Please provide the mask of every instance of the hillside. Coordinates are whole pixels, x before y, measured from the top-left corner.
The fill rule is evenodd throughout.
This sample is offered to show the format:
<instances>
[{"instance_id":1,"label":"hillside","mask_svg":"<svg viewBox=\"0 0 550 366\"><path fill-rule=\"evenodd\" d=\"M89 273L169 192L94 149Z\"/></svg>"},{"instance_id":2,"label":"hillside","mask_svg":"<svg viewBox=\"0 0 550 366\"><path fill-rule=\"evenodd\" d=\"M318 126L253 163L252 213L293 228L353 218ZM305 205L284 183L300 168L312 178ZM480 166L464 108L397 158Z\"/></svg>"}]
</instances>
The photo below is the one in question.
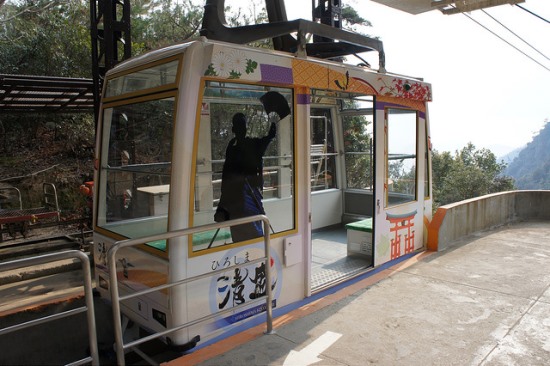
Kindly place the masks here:
<instances>
[{"instance_id":1,"label":"hillside","mask_svg":"<svg viewBox=\"0 0 550 366\"><path fill-rule=\"evenodd\" d=\"M499 162L502 161L508 165L513 162L513 161L525 147L526 145L523 146L518 148L517 148L506 154L502 156L498 157L498 159L497 159Z\"/></svg>"},{"instance_id":2,"label":"hillside","mask_svg":"<svg viewBox=\"0 0 550 366\"><path fill-rule=\"evenodd\" d=\"M542 130L533 139L530 143L526 145L512 162L508 166L504 174L514 178L518 189L550 189L550 123L547 122Z\"/></svg>"},{"instance_id":3,"label":"hillside","mask_svg":"<svg viewBox=\"0 0 550 366\"><path fill-rule=\"evenodd\" d=\"M14 187L20 189L23 208L41 207L43 203L42 183L52 183L56 186L62 220L70 220L83 216L86 204L85 198L79 191L79 186L92 177L93 171L93 119L89 116L83 116L72 118L65 116L61 121L51 122L54 117L33 116L19 119L6 115L0 126L5 128L5 133L0 135L2 141L0 148L0 188L7 187Z\"/></svg>"}]
</instances>

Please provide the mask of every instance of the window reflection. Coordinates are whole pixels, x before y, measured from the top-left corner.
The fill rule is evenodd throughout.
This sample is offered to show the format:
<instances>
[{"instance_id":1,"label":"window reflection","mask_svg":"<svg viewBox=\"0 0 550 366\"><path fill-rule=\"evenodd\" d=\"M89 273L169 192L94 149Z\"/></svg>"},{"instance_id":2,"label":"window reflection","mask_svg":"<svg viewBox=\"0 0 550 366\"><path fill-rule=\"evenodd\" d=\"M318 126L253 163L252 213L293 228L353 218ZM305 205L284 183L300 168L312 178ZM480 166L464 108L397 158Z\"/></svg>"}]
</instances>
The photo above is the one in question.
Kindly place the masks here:
<instances>
[{"instance_id":1,"label":"window reflection","mask_svg":"<svg viewBox=\"0 0 550 366\"><path fill-rule=\"evenodd\" d=\"M164 63L128 74L110 79L107 82L105 94L106 97L110 97L119 96L127 93L131 93L141 91L147 89L157 88L164 85L175 84L179 64L179 60L175 60Z\"/></svg>"},{"instance_id":2,"label":"window reflection","mask_svg":"<svg viewBox=\"0 0 550 366\"><path fill-rule=\"evenodd\" d=\"M100 171L100 179L98 213L98 225L128 237L135 237L141 235L167 231L166 219L169 198L173 124L174 97L159 99L107 108L104 112L103 150ZM139 232L131 225L116 224L120 222L154 217L162 218L161 222L154 220L141 223Z\"/></svg>"},{"instance_id":3,"label":"window reflection","mask_svg":"<svg viewBox=\"0 0 550 366\"><path fill-rule=\"evenodd\" d=\"M259 211L264 211L270 218L272 234L294 228L293 172L292 167L294 151L294 130L292 113L281 119L277 112L266 113L266 109L260 100L268 91L275 92L280 95L288 106L292 106L292 90L284 88L269 88L257 85L211 82L207 82L205 86L201 113L198 128L197 153L194 190L194 210L193 225L196 226L226 219L252 215ZM234 229L224 228L217 231L193 236L193 251L198 251L248 239L252 236L239 236ZM243 154L240 148L245 140L253 144L266 138L270 141L262 148L263 156L257 153L258 163L251 164L257 149L245 148L246 152L244 157L235 160L233 152ZM234 194L224 195L223 190L227 190L228 169L230 173L238 172L239 178L232 180L243 183L231 188ZM235 115L242 115L244 120L242 132L237 132L233 122ZM252 174L250 170L253 164L256 168L259 174ZM238 141L237 134L243 134L242 142ZM260 235L258 230L252 237ZM229 215L222 215L226 210Z\"/></svg>"},{"instance_id":4,"label":"window reflection","mask_svg":"<svg viewBox=\"0 0 550 366\"><path fill-rule=\"evenodd\" d=\"M386 166L387 172L386 181L388 194L387 201L387 205L391 206L416 200L417 148L417 115L415 111L396 109L386 109L387 136L387 146L388 152Z\"/></svg>"},{"instance_id":5,"label":"window reflection","mask_svg":"<svg viewBox=\"0 0 550 366\"><path fill-rule=\"evenodd\" d=\"M325 108L311 108L311 135L310 150L311 190L316 191L337 188L337 179L336 160L337 154L335 146L333 122L331 115L331 109Z\"/></svg>"}]
</instances>

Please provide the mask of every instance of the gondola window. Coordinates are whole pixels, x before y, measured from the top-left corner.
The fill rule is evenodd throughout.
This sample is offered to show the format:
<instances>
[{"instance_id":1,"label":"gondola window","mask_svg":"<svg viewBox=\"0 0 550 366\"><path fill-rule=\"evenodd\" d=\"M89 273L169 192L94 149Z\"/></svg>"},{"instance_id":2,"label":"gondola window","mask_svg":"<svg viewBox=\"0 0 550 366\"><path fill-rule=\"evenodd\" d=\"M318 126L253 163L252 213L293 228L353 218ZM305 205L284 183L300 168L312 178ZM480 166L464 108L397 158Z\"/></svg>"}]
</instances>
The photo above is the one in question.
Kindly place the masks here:
<instances>
[{"instance_id":1,"label":"gondola window","mask_svg":"<svg viewBox=\"0 0 550 366\"><path fill-rule=\"evenodd\" d=\"M293 172L294 140L294 128L292 114L290 110L292 103L292 90L285 88L264 87L264 86L209 81L205 83L198 129L197 154L195 169L193 226L265 213L271 221L271 234L294 229L294 176ZM260 222L249 225L223 228L218 231L201 233L193 235L193 252L258 238L263 234ZM279 97L287 110L284 114L267 109L263 102L265 96Z\"/></svg>"},{"instance_id":2,"label":"gondola window","mask_svg":"<svg viewBox=\"0 0 550 366\"><path fill-rule=\"evenodd\" d=\"M99 181L100 197L103 197L98 203L98 226L129 238L167 231L167 222L171 169L172 147L172 128L174 120L174 97L165 95L161 98L115 106L104 110L103 115L104 127L103 132L102 157Z\"/></svg>"},{"instance_id":3,"label":"gondola window","mask_svg":"<svg viewBox=\"0 0 550 366\"><path fill-rule=\"evenodd\" d=\"M387 136L387 150L386 173L387 199L387 206L391 206L410 202L416 200L417 190L416 181L417 169L417 112L409 110L390 108L386 110Z\"/></svg>"}]
</instances>

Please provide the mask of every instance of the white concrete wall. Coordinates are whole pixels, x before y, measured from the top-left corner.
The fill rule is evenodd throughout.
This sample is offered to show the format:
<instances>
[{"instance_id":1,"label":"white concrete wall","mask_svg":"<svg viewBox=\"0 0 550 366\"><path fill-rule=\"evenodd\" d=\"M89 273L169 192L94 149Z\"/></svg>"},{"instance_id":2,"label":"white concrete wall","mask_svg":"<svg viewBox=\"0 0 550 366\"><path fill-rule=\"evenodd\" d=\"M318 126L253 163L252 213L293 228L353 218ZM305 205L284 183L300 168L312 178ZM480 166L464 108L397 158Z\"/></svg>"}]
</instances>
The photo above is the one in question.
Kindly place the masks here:
<instances>
[{"instance_id":1,"label":"white concrete wall","mask_svg":"<svg viewBox=\"0 0 550 366\"><path fill-rule=\"evenodd\" d=\"M447 205L438 208L430 224L428 238L428 249L438 251L445 250L456 240L479 231L489 229L517 221L540 220L550 220L550 190L539 190L537 191L511 191L492 194Z\"/></svg>"}]
</instances>

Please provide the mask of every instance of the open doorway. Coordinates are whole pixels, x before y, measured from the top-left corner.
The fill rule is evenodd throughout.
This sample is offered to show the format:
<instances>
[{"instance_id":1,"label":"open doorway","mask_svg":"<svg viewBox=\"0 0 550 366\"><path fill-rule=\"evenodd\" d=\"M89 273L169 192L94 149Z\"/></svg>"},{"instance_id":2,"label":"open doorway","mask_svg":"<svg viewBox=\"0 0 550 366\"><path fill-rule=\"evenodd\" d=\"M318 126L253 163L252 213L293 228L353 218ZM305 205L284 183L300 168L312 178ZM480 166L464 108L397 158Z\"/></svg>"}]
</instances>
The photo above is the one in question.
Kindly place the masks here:
<instances>
[{"instance_id":1,"label":"open doorway","mask_svg":"<svg viewBox=\"0 0 550 366\"><path fill-rule=\"evenodd\" d=\"M311 106L310 133L311 226L312 263L311 274L311 290L314 292L330 286L354 276L373 266L373 250L372 239L374 196L374 130L373 101L372 97L360 99L326 97L316 99L325 103Z\"/></svg>"}]
</instances>

